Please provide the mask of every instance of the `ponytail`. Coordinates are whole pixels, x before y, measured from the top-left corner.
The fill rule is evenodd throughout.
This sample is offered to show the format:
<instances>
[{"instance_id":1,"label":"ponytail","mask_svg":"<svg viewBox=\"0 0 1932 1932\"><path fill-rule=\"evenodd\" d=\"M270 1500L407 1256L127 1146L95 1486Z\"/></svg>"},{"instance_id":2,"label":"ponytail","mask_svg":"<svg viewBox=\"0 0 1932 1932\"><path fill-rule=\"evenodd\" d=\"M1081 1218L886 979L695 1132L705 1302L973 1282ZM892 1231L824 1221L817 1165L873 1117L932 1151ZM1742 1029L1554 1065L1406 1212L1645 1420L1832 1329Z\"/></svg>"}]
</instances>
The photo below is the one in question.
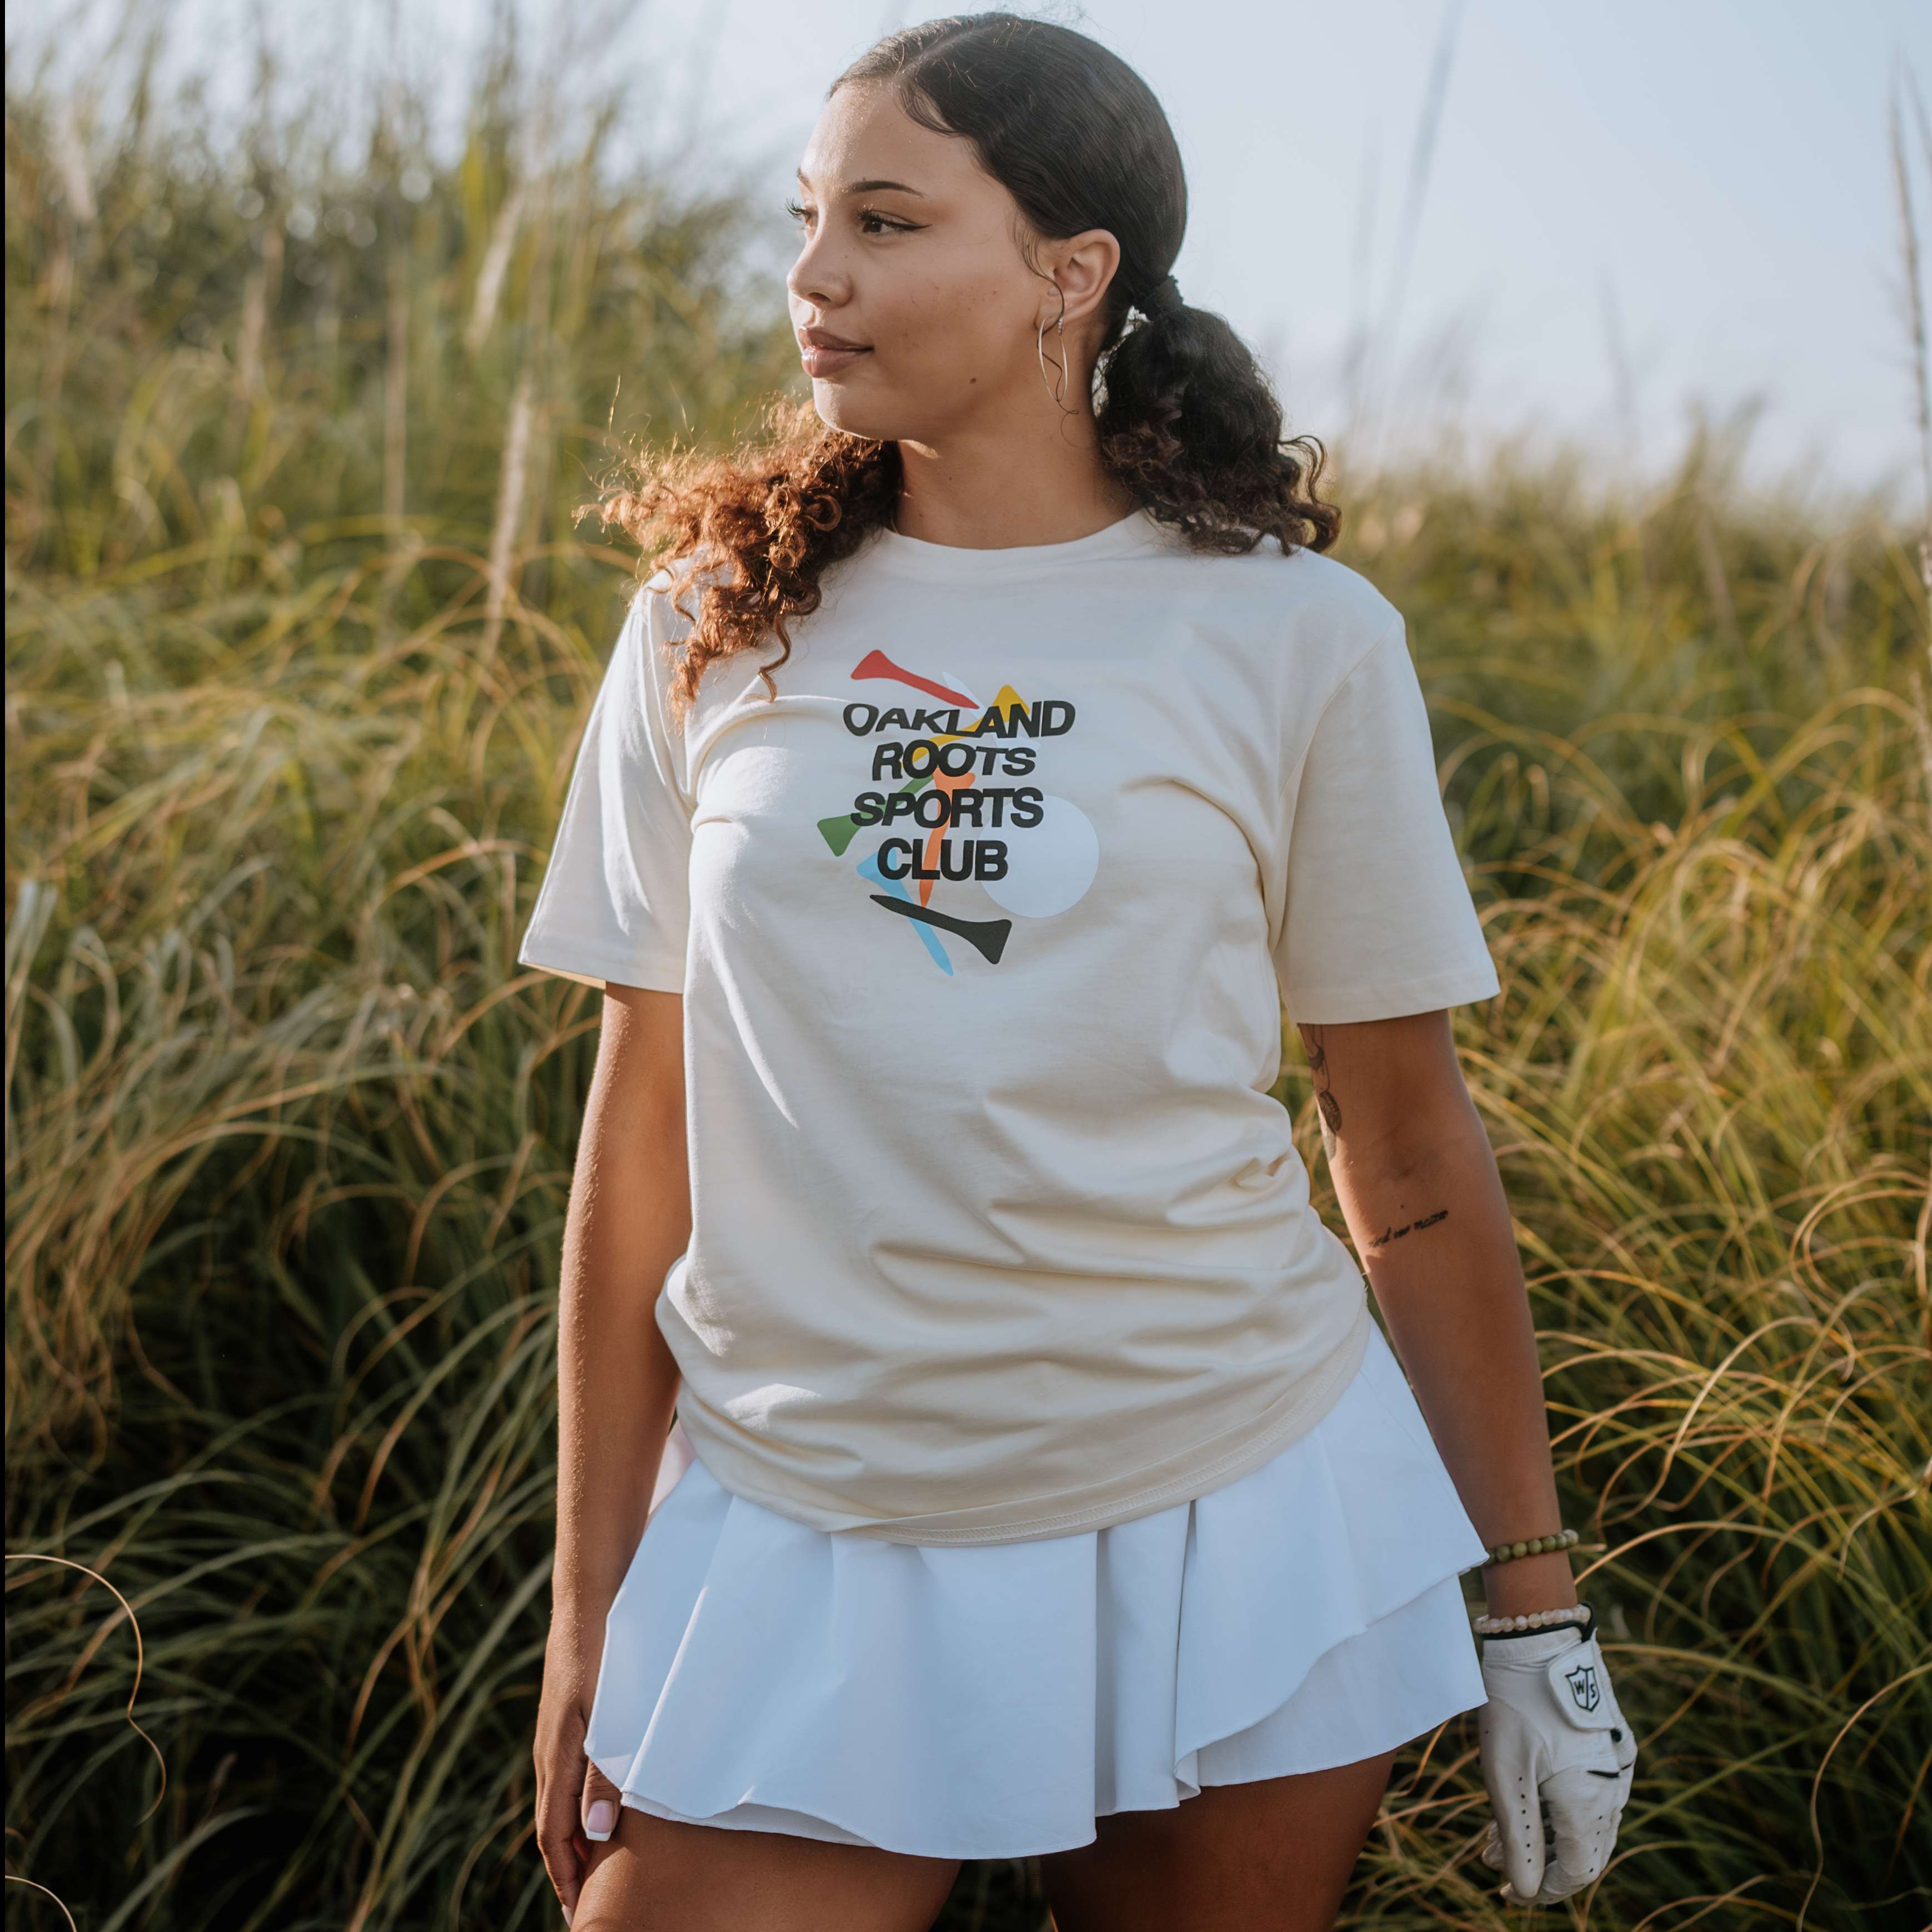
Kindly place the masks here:
<instances>
[{"instance_id":1,"label":"ponytail","mask_svg":"<svg viewBox=\"0 0 1932 1932\"><path fill-rule=\"evenodd\" d=\"M1310 436L1283 441L1281 405L1249 350L1222 317L1182 304L1176 290L1169 301L1150 297L1142 318L1125 332L1105 360L1096 411L1102 454L1114 474L1151 517L1179 530L1191 548L1238 554L1273 536L1284 552L1300 547L1325 551L1340 534L1340 512L1317 494L1324 458L1321 444Z\"/></svg>"}]
</instances>

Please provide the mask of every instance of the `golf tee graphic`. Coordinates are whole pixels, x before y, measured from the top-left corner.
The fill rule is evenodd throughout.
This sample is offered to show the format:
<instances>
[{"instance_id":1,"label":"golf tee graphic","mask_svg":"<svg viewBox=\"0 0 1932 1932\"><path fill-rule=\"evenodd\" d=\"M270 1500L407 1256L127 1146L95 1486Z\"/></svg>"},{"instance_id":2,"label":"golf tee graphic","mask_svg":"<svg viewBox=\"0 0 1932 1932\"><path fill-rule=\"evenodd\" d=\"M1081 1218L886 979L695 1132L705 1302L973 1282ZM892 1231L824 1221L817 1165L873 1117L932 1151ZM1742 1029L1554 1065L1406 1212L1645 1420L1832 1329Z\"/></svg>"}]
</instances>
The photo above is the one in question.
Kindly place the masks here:
<instances>
[{"instance_id":1,"label":"golf tee graphic","mask_svg":"<svg viewBox=\"0 0 1932 1932\"><path fill-rule=\"evenodd\" d=\"M1040 761L1076 724L1076 706L1062 699L1028 704L1008 685L984 706L957 677L931 680L905 669L874 650L853 670L853 680L896 682L929 703L850 703L842 712L846 731L862 747L860 789L849 810L817 821L831 851L843 858L856 842L866 852L856 868L874 905L906 922L939 969L951 976L954 968L942 934L965 942L993 966L1004 958L1014 919L966 917L945 908L947 886L976 887L1003 910L1024 920L1048 919L1067 910L1086 894L1097 872L1100 844L1091 822L1076 806L1044 790Z\"/></svg>"}]
</instances>

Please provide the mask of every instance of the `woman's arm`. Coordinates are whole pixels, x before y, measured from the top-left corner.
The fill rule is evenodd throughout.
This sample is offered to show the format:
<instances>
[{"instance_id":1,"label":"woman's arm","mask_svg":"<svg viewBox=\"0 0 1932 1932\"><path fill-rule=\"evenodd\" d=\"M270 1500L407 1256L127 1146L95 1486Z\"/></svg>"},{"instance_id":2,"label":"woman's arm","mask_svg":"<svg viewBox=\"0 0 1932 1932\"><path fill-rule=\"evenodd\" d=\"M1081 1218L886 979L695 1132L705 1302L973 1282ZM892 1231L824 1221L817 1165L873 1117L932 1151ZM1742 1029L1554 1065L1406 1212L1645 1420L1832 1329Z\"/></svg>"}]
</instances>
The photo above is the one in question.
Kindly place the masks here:
<instances>
[{"instance_id":1,"label":"woman's arm","mask_svg":"<svg viewBox=\"0 0 1932 1932\"><path fill-rule=\"evenodd\" d=\"M1343 1214L1398 1354L1469 1515L1486 1545L1547 1534L1560 1527L1540 1368L1520 1261L1494 1156L1460 1072L1446 1012L1383 1021L1300 1027L1315 1083L1330 1166ZM1490 1612L1514 1616L1576 1604L1568 1557L1561 1552L1514 1561L1483 1572Z\"/></svg>"},{"instance_id":2,"label":"woman's arm","mask_svg":"<svg viewBox=\"0 0 1932 1932\"><path fill-rule=\"evenodd\" d=\"M583 1746L608 1611L642 1535L676 1399L678 1370L655 1321L655 1301L667 1271L688 1244L691 1221L682 1074L682 1000L676 994L607 986L601 1040L577 1157L564 1238L558 1346L558 1502L552 1614L536 1747L538 1843L565 1907L574 1910L590 1848L580 1834L586 1765Z\"/></svg>"}]
</instances>

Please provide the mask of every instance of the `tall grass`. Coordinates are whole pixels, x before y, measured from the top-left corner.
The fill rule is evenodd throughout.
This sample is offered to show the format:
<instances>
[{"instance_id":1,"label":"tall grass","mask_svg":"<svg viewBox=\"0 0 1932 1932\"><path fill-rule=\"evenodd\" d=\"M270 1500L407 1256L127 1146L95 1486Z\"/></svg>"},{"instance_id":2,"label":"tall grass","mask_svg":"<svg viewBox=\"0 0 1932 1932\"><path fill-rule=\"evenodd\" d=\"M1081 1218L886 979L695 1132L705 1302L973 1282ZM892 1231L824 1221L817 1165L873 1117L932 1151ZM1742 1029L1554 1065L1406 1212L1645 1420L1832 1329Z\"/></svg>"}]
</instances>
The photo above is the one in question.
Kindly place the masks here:
<instances>
[{"instance_id":1,"label":"tall grass","mask_svg":"<svg viewBox=\"0 0 1932 1932\"><path fill-rule=\"evenodd\" d=\"M746 260L743 211L676 202L602 162L601 115L572 148L537 146L504 68L481 85L460 156L439 165L393 117L353 168L292 135L212 153L150 105L112 140L70 137L58 101L10 96L7 122L8 1547L88 1564L132 1603L146 1650L136 1711L167 1773L126 1724L135 1640L113 1600L70 1570L10 1563L8 1869L54 1888L86 1928L500 1928L555 1922L529 1838L529 1747L548 1603L555 1251L596 1016L586 989L518 971L513 955L631 564L572 526L615 434L718 438L778 379L784 341ZM1646 1750L1617 1866L1582 1910L1600 1932L1692 1924L1916 1928L1932 1908L1932 1510L1928 1505L1932 856L1922 590L1888 525L1751 500L1714 433L1664 488L1622 496L1578 462L1359 480L1346 552L1410 613L1448 788L1505 985L1503 998L1460 1020L1474 1085L1505 1164L1543 1332L1570 1520L1586 1526L1614 1666ZM1358 1925L1499 1928L1468 1724L1406 1758L1350 1900ZM967 1872L946 1924L1037 1924L1023 1872ZM1306 1081L1280 1087L1320 1175ZM44 1898L9 1887L22 1926L62 1922Z\"/></svg>"},{"instance_id":2,"label":"tall grass","mask_svg":"<svg viewBox=\"0 0 1932 1932\"><path fill-rule=\"evenodd\" d=\"M1922 1925L1932 1898L1932 1840L1922 1802L1932 1744L1932 1522L1926 1487L1932 1437L1925 1253L1932 1065L1926 1040L1932 857L1916 718L1894 694L1868 688L1822 709L1730 792L1646 826L1592 773L1575 784L1574 818L1624 842L1614 886L1554 874L1537 897L1492 903L1487 920L1504 994L1461 1027L1464 1055L1508 1181L1544 1342L1567 1519L1589 1526L1586 1570L1646 1756L1616 1866L1591 1903L1590 1924L1688 1924L1706 1905L1720 1924ZM1480 1923L1481 1868L1444 1874L1445 1840L1469 1848L1484 1818L1466 1725L1389 1804L1360 1902L1364 1923ZM1687 733L1694 794L1707 761L1732 733Z\"/></svg>"}]
</instances>

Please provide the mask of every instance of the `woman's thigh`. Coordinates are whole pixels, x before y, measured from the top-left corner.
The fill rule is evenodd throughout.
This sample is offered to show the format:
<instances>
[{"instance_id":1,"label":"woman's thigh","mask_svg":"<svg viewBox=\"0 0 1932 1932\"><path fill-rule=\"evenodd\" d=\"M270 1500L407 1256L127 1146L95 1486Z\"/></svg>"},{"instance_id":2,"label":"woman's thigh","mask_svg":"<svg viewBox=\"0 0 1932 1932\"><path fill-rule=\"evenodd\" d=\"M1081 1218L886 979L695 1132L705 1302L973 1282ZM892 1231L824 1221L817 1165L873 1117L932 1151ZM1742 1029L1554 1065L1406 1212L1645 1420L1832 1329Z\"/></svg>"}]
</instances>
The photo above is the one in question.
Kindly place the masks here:
<instances>
[{"instance_id":1,"label":"woman's thigh","mask_svg":"<svg viewBox=\"0 0 1932 1932\"><path fill-rule=\"evenodd\" d=\"M1333 1770L1249 1784L1210 1787L1171 1811L1123 1813L1098 1820L1095 1843L1042 1861L1058 1932L1328 1932L1387 1785L1394 1754Z\"/></svg>"},{"instance_id":2,"label":"woman's thigh","mask_svg":"<svg viewBox=\"0 0 1932 1932\"><path fill-rule=\"evenodd\" d=\"M573 1932L926 1932L944 1904L958 1872L956 1861L918 1858L782 1835L671 1822L626 1807L612 1840L597 1850L573 1919Z\"/></svg>"}]
</instances>

